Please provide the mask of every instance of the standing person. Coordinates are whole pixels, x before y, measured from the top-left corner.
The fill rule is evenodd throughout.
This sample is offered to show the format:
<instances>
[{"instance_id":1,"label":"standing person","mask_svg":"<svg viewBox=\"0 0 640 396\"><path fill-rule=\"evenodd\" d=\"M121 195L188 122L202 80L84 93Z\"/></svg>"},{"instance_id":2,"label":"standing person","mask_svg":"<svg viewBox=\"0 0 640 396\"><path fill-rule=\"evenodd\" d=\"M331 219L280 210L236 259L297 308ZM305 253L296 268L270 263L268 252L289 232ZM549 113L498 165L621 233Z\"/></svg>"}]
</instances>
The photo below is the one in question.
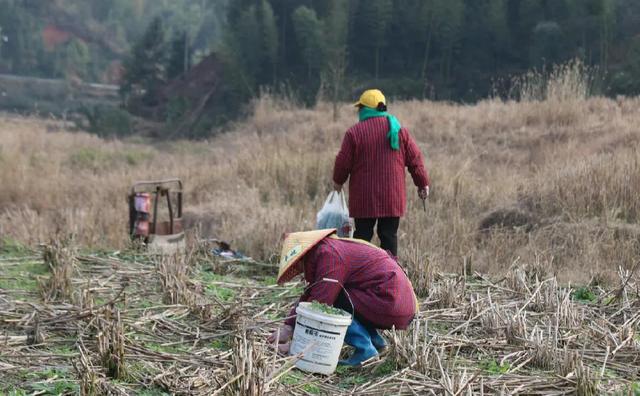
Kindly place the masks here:
<instances>
[{"instance_id":1,"label":"standing person","mask_svg":"<svg viewBox=\"0 0 640 396\"><path fill-rule=\"evenodd\" d=\"M287 234L283 244L277 283L282 284L302 273L308 285L299 301L309 302L316 301L342 309L353 314L352 323L346 330L345 343L356 348L354 353L349 359L339 362L343 365L357 366L368 360L376 357L386 346L386 342L377 329L406 329L414 318L418 310L417 300L411 282L392 256L381 249L361 240L337 238L334 229ZM289 317L280 328L272 333L268 340L272 343L278 343L280 352L288 353L296 321L296 311L294 306Z\"/></svg>"},{"instance_id":2,"label":"standing person","mask_svg":"<svg viewBox=\"0 0 640 396\"><path fill-rule=\"evenodd\" d=\"M336 158L333 175L334 187L336 191L340 191L344 183L349 179L349 211L355 222L354 238L371 241L377 222L377 233L381 242L381 248L397 256L397 235L400 219L405 213L406 207L405 166L408 169L418 190L419 197L424 200L428 197L430 183L427 171L424 166L422 154L414 140L407 130L401 126L397 118L387 112L386 100L381 91L374 89L365 91L355 105L358 109L359 121L346 132L341 148Z\"/></svg>"}]
</instances>

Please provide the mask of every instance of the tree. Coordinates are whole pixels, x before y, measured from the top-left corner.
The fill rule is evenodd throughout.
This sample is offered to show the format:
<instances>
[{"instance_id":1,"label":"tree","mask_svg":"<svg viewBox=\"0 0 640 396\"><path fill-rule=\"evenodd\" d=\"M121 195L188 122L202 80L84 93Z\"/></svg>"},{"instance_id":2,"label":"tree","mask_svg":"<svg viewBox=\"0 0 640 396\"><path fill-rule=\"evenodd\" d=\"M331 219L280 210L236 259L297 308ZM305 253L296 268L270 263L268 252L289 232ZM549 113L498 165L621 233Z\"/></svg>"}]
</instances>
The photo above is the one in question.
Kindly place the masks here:
<instances>
[{"instance_id":1,"label":"tree","mask_svg":"<svg viewBox=\"0 0 640 396\"><path fill-rule=\"evenodd\" d=\"M76 77L85 80L88 75L88 67L91 61L91 55L88 46L82 41L78 39L72 39L66 45L64 53L64 68L63 73L66 78Z\"/></svg>"},{"instance_id":2,"label":"tree","mask_svg":"<svg viewBox=\"0 0 640 396\"><path fill-rule=\"evenodd\" d=\"M533 30L532 38L531 55L530 64L537 67L544 66L544 64L557 62L561 60L564 54L562 45L563 39L563 32L558 23L550 21L542 21L537 24Z\"/></svg>"},{"instance_id":3,"label":"tree","mask_svg":"<svg viewBox=\"0 0 640 396\"><path fill-rule=\"evenodd\" d=\"M5 5L0 2L0 24L3 28L2 47L2 58L0 58L0 63L4 63L5 67L11 72L24 75L35 74L39 74L40 70L40 66L38 56L42 49L42 41L38 33L40 30L40 24L32 13L39 13L39 9L30 12L26 9L26 5L17 2L4 0Z\"/></svg>"},{"instance_id":4,"label":"tree","mask_svg":"<svg viewBox=\"0 0 640 396\"><path fill-rule=\"evenodd\" d=\"M433 34L439 45L440 55L440 79L445 86L450 81L452 69L453 61L454 48L460 37L465 14L465 4L463 0L434 0L432 21L433 25Z\"/></svg>"},{"instance_id":5,"label":"tree","mask_svg":"<svg viewBox=\"0 0 640 396\"><path fill-rule=\"evenodd\" d=\"M392 0L369 0L371 1L361 2L358 17L360 21L357 35L362 46L370 49L373 53L373 71L376 83L380 77L381 59L381 51L387 43L387 33L392 17L393 5Z\"/></svg>"},{"instance_id":6,"label":"tree","mask_svg":"<svg viewBox=\"0 0 640 396\"><path fill-rule=\"evenodd\" d=\"M189 44L189 39L186 31L183 30L175 32L171 41L171 45L170 52L166 68L167 70L167 78L170 80L178 77L184 74L191 68L192 60L192 50Z\"/></svg>"},{"instance_id":7,"label":"tree","mask_svg":"<svg viewBox=\"0 0 640 396\"><path fill-rule=\"evenodd\" d=\"M231 8L232 11L239 13L235 21L229 21L229 23L234 25L234 29L230 30L226 32L225 43L222 50L225 63L225 70L230 71L229 75L233 77L233 84L237 86L238 90L246 94L245 96L254 96L257 91L257 85L259 85L258 76L260 66L261 54L260 45L261 41L255 6L251 5L247 9L241 10L236 10L236 6ZM230 19L235 13L230 13Z\"/></svg>"},{"instance_id":8,"label":"tree","mask_svg":"<svg viewBox=\"0 0 640 396\"><path fill-rule=\"evenodd\" d=\"M121 86L121 93L125 98L132 93L139 94L133 91L134 87L139 87L144 101L147 105L152 105L156 103L158 91L165 82L167 77L165 63L166 56L165 49L165 34L162 19L158 17L155 17L140 40L134 44L131 56L126 60L123 82Z\"/></svg>"},{"instance_id":9,"label":"tree","mask_svg":"<svg viewBox=\"0 0 640 396\"><path fill-rule=\"evenodd\" d=\"M270 77L270 83L275 83L276 79L276 68L278 52L278 34L274 12L269 2L265 0L260 0L257 10L257 19L260 24L260 34L262 46L261 48L263 68L264 72L261 81L267 81Z\"/></svg>"},{"instance_id":10,"label":"tree","mask_svg":"<svg viewBox=\"0 0 640 396\"><path fill-rule=\"evenodd\" d=\"M347 47L349 11L347 0L328 0L328 11L324 25L326 42L326 48L325 75L329 82L331 91L331 99L333 106L333 118L335 122L338 117L338 103L342 95L343 85L347 67Z\"/></svg>"},{"instance_id":11,"label":"tree","mask_svg":"<svg viewBox=\"0 0 640 396\"><path fill-rule=\"evenodd\" d=\"M416 18L414 31L416 31L416 35L423 38L424 42L423 58L420 78L422 82L422 97L426 99L428 88L428 77L427 73L430 59L435 27L435 11L432 3L426 2L422 2L418 7L414 16Z\"/></svg>"},{"instance_id":12,"label":"tree","mask_svg":"<svg viewBox=\"0 0 640 396\"><path fill-rule=\"evenodd\" d=\"M239 108L264 87L276 92L283 86L311 105L321 92L334 103L334 118L337 114L337 102L345 97L347 81L362 87L374 81L391 96L413 97L423 95L456 100L473 101L492 93L495 82L506 81L544 62L549 65L578 57L608 76L612 94L637 92L639 77L637 57L640 32L640 2L632 0L56 0L0 0L0 72L56 78L67 76L98 78L127 52L125 79L122 83L122 93L152 104L165 80L178 76L190 67L191 62L215 52L225 76L215 94L224 95L225 115ZM171 40L167 46L164 42L164 32Z\"/></svg>"},{"instance_id":13,"label":"tree","mask_svg":"<svg viewBox=\"0 0 640 396\"><path fill-rule=\"evenodd\" d=\"M221 51L225 64L230 76L234 79L233 84L241 91L248 96L254 96L261 86L275 85L276 79L276 69L278 57L278 35L275 15L273 9L267 0L240 0L229 4L228 23L234 29L227 29Z\"/></svg>"},{"instance_id":14,"label":"tree","mask_svg":"<svg viewBox=\"0 0 640 396\"><path fill-rule=\"evenodd\" d=\"M464 4L464 18L461 25L454 28L457 32L454 41L455 67L459 70L449 71L449 75L458 75L462 70L467 77L463 80L455 79L448 84L457 97L462 94L464 100L473 100L478 96L477 92L489 92L492 88L494 79L500 78L501 68L504 59L509 59L510 41L506 15L507 9L505 0L486 0L482 2L466 0Z\"/></svg>"},{"instance_id":15,"label":"tree","mask_svg":"<svg viewBox=\"0 0 640 396\"><path fill-rule=\"evenodd\" d=\"M296 40L302 53L302 58L306 67L306 81L305 85L301 91L307 103L312 103L320 87L321 79L321 74L325 67L326 51L326 47L323 38L324 30L323 23L319 20L315 11L305 6L301 6L295 10L292 17Z\"/></svg>"},{"instance_id":16,"label":"tree","mask_svg":"<svg viewBox=\"0 0 640 396\"><path fill-rule=\"evenodd\" d=\"M293 16L293 21L297 41L300 46L307 69L308 73L307 77L311 78L319 74L324 65L325 55L325 49L323 39L323 27L322 23L318 18L315 11L305 6L301 6L294 11Z\"/></svg>"}]
</instances>

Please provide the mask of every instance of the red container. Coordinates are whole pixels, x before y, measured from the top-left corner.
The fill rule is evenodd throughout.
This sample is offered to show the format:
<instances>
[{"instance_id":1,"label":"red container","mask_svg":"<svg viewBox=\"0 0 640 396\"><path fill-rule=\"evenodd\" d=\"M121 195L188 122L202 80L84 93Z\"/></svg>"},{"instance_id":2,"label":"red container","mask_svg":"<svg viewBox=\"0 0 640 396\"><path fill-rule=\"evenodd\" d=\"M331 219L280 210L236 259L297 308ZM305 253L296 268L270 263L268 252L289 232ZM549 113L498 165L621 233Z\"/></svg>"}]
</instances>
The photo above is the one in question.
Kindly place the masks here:
<instances>
[{"instance_id":1,"label":"red container","mask_svg":"<svg viewBox=\"0 0 640 396\"><path fill-rule=\"evenodd\" d=\"M134 236L146 238L150 235L150 228L149 215L151 208L151 194L147 193L137 193L134 198L134 205L136 213L136 217L134 229Z\"/></svg>"},{"instance_id":2,"label":"red container","mask_svg":"<svg viewBox=\"0 0 640 396\"><path fill-rule=\"evenodd\" d=\"M141 213L150 213L151 205L151 194L147 193L137 193L134 198L134 204L136 212Z\"/></svg>"},{"instance_id":3,"label":"red container","mask_svg":"<svg viewBox=\"0 0 640 396\"><path fill-rule=\"evenodd\" d=\"M149 221L145 219L137 219L135 223L135 230L134 232L135 236L140 237L145 237L145 238L149 236Z\"/></svg>"}]
</instances>

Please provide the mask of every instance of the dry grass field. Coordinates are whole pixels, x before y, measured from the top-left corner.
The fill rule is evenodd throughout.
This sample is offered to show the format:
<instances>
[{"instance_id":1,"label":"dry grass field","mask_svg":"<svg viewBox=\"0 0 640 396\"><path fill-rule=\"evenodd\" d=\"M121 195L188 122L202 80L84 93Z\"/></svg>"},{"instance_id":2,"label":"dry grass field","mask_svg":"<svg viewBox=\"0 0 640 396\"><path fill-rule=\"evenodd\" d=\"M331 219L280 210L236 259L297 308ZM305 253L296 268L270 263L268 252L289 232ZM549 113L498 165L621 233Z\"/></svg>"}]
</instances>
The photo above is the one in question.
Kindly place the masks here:
<instances>
[{"instance_id":1,"label":"dry grass field","mask_svg":"<svg viewBox=\"0 0 640 396\"><path fill-rule=\"evenodd\" d=\"M608 281L620 266L630 268L639 255L640 181L640 154L636 148L640 139L640 99L588 99L517 102L486 101L470 106L415 101L392 104L391 108L419 141L434 183L426 214L414 189L408 191L409 210L401 225L401 258L425 260L443 272L460 272L464 265L483 273L501 273L515 262L543 264L562 281L587 282L593 278ZM328 104L309 111L267 97L255 103L255 111L248 120L229 127L229 132L208 142L179 142L150 144L140 141L104 141L84 133L67 131L60 123L3 115L0 119L0 236L31 246L71 234L80 246L117 249L127 247L127 212L126 193L134 180L175 176L185 180L187 217L190 224L200 224L200 235L222 238L258 260L272 261L279 250L278 242L285 231L312 229L316 214L330 189L332 165L345 129L355 121L353 110L345 106L337 122L333 122Z\"/></svg>"},{"instance_id":2,"label":"dry grass field","mask_svg":"<svg viewBox=\"0 0 640 396\"><path fill-rule=\"evenodd\" d=\"M421 144L434 183L425 213L414 189L409 190L407 215L401 222L400 257L421 299L421 314L408 332L386 332L392 343L383 358L360 370L341 370L326 379L291 370L291 358L278 357L264 339L300 292L300 285L274 286L273 266L217 261L198 240L207 236L223 239L261 263L274 264L282 232L313 229L316 213L331 188L331 168L344 131L357 117L346 105L334 123L329 103L309 110L266 96L255 102L252 116L207 142L148 142L140 138L112 142L67 129L63 123L0 114L0 391L9 394L302 394L570 394L591 395L602 393L633 394L640 391L637 383L640 361L638 264L640 257L640 115L638 99L586 98L551 94L546 100L514 102L490 100L469 106L417 101L391 103L390 108ZM194 235L187 257L159 260L128 248L126 191L134 180L178 176L186 182L186 217Z\"/></svg>"}]
</instances>

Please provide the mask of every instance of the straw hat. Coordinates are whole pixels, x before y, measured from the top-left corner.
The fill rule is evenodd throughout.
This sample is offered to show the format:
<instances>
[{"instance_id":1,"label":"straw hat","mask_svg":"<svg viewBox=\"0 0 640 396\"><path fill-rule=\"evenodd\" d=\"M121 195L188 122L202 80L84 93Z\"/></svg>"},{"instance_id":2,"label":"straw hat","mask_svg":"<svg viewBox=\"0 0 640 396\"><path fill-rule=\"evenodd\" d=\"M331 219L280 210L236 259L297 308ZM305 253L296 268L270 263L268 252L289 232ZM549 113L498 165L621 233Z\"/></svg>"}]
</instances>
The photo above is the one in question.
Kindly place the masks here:
<instances>
[{"instance_id":1,"label":"straw hat","mask_svg":"<svg viewBox=\"0 0 640 396\"><path fill-rule=\"evenodd\" d=\"M301 266L296 265L304 255L326 237L336 232L336 229L327 229L314 231L291 233L286 235L283 244L277 280L277 284L285 283L303 271Z\"/></svg>"}]
</instances>

